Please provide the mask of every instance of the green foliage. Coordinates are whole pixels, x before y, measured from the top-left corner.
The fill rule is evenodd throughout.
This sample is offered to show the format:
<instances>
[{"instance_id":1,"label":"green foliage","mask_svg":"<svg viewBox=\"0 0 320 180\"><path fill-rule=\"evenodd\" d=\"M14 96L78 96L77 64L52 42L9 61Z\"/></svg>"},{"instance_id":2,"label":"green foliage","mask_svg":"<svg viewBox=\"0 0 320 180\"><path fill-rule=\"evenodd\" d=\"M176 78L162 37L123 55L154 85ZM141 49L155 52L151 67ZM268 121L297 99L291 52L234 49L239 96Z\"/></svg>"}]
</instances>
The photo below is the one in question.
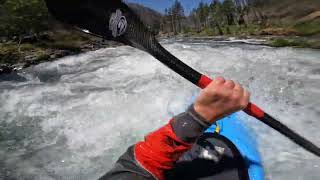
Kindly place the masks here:
<instances>
[{"instance_id":1,"label":"green foliage","mask_svg":"<svg viewBox=\"0 0 320 180\"><path fill-rule=\"evenodd\" d=\"M2 12L0 20L1 24L0 29L0 35L9 37L36 34L46 29L48 26L47 22L48 18L48 13L45 4L43 0L2 0L4 1L0 6L0 13Z\"/></svg>"},{"instance_id":2,"label":"green foliage","mask_svg":"<svg viewBox=\"0 0 320 180\"><path fill-rule=\"evenodd\" d=\"M79 52L81 51L81 47L80 46L81 42L73 42L63 41L60 41L56 42L48 44L48 47L56 49L67 50L75 52Z\"/></svg>"},{"instance_id":3,"label":"green foliage","mask_svg":"<svg viewBox=\"0 0 320 180\"><path fill-rule=\"evenodd\" d=\"M88 44L93 40L86 36L78 35L81 34L76 32L62 31L57 31L50 34L50 40L42 40L38 42L34 43L23 43L19 45L18 42L0 43L0 64L8 64L12 65L24 61L27 56L30 61L30 58L37 63L50 59L50 55L55 53L57 49L62 50L67 50L71 52L81 52L81 47Z\"/></svg>"},{"instance_id":4,"label":"green foliage","mask_svg":"<svg viewBox=\"0 0 320 180\"><path fill-rule=\"evenodd\" d=\"M28 43L26 44L21 44L20 49L22 51L29 51L34 49L34 45Z\"/></svg>"},{"instance_id":5,"label":"green foliage","mask_svg":"<svg viewBox=\"0 0 320 180\"><path fill-rule=\"evenodd\" d=\"M204 28L202 32L200 32L200 35L205 36L213 36L218 34L211 28Z\"/></svg>"},{"instance_id":6,"label":"green foliage","mask_svg":"<svg viewBox=\"0 0 320 180\"><path fill-rule=\"evenodd\" d=\"M291 39L280 38L273 40L271 45L275 47L284 47L288 46L297 47L310 47L311 45L307 40L299 39Z\"/></svg>"},{"instance_id":7,"label":"green foliage","mask_svg":"<svg viewBox=\"0 0 320 180\"><path fill-rule=\"evenodd\" d=\"M237 9L234 1L232 0L225 0L221 2L222 1L217 0L213 0L213 2L209 4L209 5L202 2L200 2L198 7L192 12L191 16L192 16L194 21L199 21L198 25L196 22L194 24L199 26L198 28L202 33L207 32L212 35L212 32L208 31L208 28L220 35L226 34L230 34L230 30L227 26L235 25Z\"/></svg>"},{"instance_id":8,"label":"green foliage","mask_svg":"<svg viewBox=\"0 0 320 180\"><path fill-rule=\"evenodd\" d=\"M184 34L191 32L192 32L192 28L187 26L184 26L182 30L182 33L186 33Z\"/></svg>"},{"instance_id":9,"label":"green foliage","mask_svg":"<svg viewBox=\"0 0 320 180\"><path fill-rule=\"evenodd\" d=\"M21 58L21 53L18 52L18 47L16 45L12 44L0 44L0 63L3 64L12 64L20 60Z\"/></svg>"},{"instance_id":10,"label":"green foliage","mask_svg":"<svg viewBox=\"0 0 320 180\"><path fill-rule=\"evenodd\" d=\"M200 21L200 22L203 27L206 27L207 23L207 19L209 15L209 6L201 1L198 8L197 7L196 12Z\"/></svg>"},{"instance_id":11,"label":"green foliage","mask_svg":"<svg viewBox=\"0 0 320 180\"><path fill-rule=\"evenodd\" d=\"M25 55L27 54L33 56L34 56L36 61L44 61L50 58L50 55L47 50L44 49L35 45L29 44L21 44L21 47L19 44L15 43L3 43L5 44L0 44L0 63L3 64L11 64L9 65L15 64L19 62L22 62ZM20 52L19 50L20 48Z\"/></svg>"},{"instance_id":12,"label":"green foliage","mask_svg":"<svg viewBox=\"0 0 320 180\"><path fill-rule=\"evenodd\" d=\"M225 15L226 19L228 25L230 25L234 24L234 22L236 10L235 6L234 1L230 0L224 0L221 7L221 13L223 13Z\"/></svg>"},{"instance_id":13,"label":"green foliage","mask_svg":"<svg viewBox=\"0 0 320 180\"><path fill-rule=\"evenodd\" d=\"M40 62L45 61L49 59L50 59L50 55L45 51L40 53L37 55L36 61L42 61Z\"/></svg>"},{"instance_id":14,"label":"green foliage","mask_svg":"<svg viewBox=\"0 0 320 180\"><path fill-rule=\"evenodd\" d=\"M320 34L320 21L310 21L312 22L307 22L296 24L294 27L295 31L296 29L299 35L309 36L313 35Z\"/></svg>"},{"instance_id":15,"label":"green foliage","mask_svg":"<svg viewBox=\"0 0 320 180\"><path fill-rule=\"evenodd\" d=\"M280 39L276 39L272 41L272 46L277 47L284 47L289 45L290 44L288 40L287 39L279 38Z\"/></svg>"},{"instance_id":16,"label":"green foliage","mask_svg":"<svg viewBox=\"0 0 320 180\"><path fill-rule=\"evenodd\" d=\"M92 41L88 36L84 36L80 33L72 31L71 32L65 31L57 31L50 36L51 41L42 41L35 44L37 46L46 49L53 49L68 50L74 52L81 52L81 47L86 44L87 44Z\"/></svg>"},{"instance_id":17,"label":"green foliage","mask_svg":"<svg viewBox=\"0 0 320 180\"><path fill-rule=\"evenodd\" d=\"M320 40L314 40L313 42L312 40L311 47L313 48L320 49Z\"/></svg>"}]
</instances>

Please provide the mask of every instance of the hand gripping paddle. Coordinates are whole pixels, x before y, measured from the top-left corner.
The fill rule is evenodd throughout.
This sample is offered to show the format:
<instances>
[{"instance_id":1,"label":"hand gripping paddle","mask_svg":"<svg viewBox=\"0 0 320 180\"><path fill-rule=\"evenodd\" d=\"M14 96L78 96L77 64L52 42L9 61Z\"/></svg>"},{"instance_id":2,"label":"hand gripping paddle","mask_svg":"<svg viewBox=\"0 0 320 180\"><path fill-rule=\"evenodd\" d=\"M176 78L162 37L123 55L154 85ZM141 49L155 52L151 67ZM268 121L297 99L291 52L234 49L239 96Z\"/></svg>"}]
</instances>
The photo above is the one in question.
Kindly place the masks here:
<instances>
[{"instance_id":1,"label":"hand gripping paddle","mask_svg":"<svg viewBox=\"0 0 320 180\"><path fill-rule=\"evenodd\" d=\"M147 52L174 71L202 89L212 82L210 78L198 72L185 64L173 55L164 49L131 9L126 4L119 0L45 0L50 13L57 19L76 28L81 30L86 33L106 39L123 43ZM308 151L320 157L320 148L315 145L266 113L254 104L250 103L244 110L248 115L252 116L281 133Z\"/></svg>"}]
</instances>

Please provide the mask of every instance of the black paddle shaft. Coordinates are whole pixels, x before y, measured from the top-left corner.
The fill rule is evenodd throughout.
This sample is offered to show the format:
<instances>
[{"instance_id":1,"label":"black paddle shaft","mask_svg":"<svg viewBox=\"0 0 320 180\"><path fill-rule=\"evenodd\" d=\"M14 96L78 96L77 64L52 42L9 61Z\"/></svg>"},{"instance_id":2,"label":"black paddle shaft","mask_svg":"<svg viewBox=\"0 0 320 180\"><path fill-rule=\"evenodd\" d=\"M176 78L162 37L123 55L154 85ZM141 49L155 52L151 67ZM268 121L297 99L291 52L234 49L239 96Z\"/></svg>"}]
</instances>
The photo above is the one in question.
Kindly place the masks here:
<instances>
[{"instance_id":1,"label":"black paddle shaft","mask_svg":"<svg viewBox=\"0 0 320 180\"><path fill-rule=\"evenodd\" d=\"M205 88L212 80L206 76L198 72L181 61L161 46L154 36L139 19L135 13L124 3L119 0L46 0L47 6L52 15L61 21L82 30L84 32L110 40L117 41L131 46L147 52L153 56L171 69L191 82L201 88ZM304 138L271 116L266 113L254 104L250 103L244 111L248 114L258 119L287 137L308 151L320 157L320 148Z\"/></svg>"}]
</instances>

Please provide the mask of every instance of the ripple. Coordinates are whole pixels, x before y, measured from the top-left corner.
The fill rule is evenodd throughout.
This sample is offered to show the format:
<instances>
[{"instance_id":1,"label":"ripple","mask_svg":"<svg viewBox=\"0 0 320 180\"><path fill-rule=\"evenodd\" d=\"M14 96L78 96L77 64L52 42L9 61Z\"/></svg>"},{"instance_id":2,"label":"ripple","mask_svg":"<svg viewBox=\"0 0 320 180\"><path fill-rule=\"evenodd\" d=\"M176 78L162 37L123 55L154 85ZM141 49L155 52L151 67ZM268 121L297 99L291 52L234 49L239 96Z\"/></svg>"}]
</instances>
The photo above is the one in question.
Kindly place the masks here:
<instances>
[{"instance_id":1,"label":"ripple","mask_svg":"<svg viewBox=\"0 0 320 180\"><path fill-rule=\"evenodd\" d=\"M172 116L181 112L192 102L199 91L196 87L164 66L146 53L126 46L115 48L108 48L37 65L26 70L17 77L10 77L8 81L0 81L0 178L15 179L22 177L36 179L96 179L108 170L127 147L140 140L148 133L166 123ZM169 40L165 42L165 47L189 65L213 77L221 75L238 81L251 91L253 101L267 111L295 130L319 144L320 135L318 122L320 114L319 106L320 102L319 81L320 63L318 59L320 52L306 49L282 48L274 48L239 43L217 42L205 40L189 40L179 39L179 41ZM319 178L319 160L274 131L254 119L243 115L243 121L253 130L257 137L267 173L267 179L287 179L301 177L306 180Z\"/></svg>"}]
</instances>

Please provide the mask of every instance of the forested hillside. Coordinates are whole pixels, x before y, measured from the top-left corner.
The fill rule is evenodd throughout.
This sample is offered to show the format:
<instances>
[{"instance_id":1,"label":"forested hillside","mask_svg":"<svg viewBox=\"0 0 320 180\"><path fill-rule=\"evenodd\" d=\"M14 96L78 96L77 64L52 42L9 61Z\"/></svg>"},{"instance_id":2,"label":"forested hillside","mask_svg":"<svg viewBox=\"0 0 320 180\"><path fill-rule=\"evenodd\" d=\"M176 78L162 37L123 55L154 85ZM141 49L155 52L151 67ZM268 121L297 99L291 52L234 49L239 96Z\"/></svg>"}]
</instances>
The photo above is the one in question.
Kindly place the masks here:
<instances>
[{"instance_id":1,"label":"forested hillside","mask_svg":"<svg viewBox=\"0 0 320 180\"><path fill-rule=\"evenodd\" d=\"M162 31L175 33L173 34L184 33L210 35L316 35L320 33L320 25L319 21L320 17L320 0L285 0L281 1L275 0L226 0L222 1L218 0L214 0L208 4L200 2L198 7L193 10L190 15L185 15L183 8L180 2L176 0L172 6L165 11L165 14L161 22Z\"/></svg>"},{"instance_id":2,"label":"forested hillside","mask_svg":"<svg viewBox=\"0 0 320 180\"><path fill-rule=\"evenodd\" d=\"M314 35L319 33L320 5L320 0L226 0L222 1L218 0L214 0L208 4L200 2L198 6L189 14L184 14L184 8L180 2L176 0L171 7L168 7L163 14L157 12L151 9L138 4L129 3L129 5L153 31L171 32L175 34L184 33L188 33L192 34L197 33L209 35L226 35L270 33L277 34L276 30L271 28L283 28L283 34ZM48 13L43 0L0 0L0 36L3 39L18 39L23 36L38 35L45 31L55 29L63 26L57 26ZM305 27L301 29L301 24Z\"/></svg>"},{"instance_id":3,"label":"forested hillside","mask_svg":"<svg viewBox=\"0 0 320 180\"><path fill-rule=\"evenodd\" d=\"M320 48L320 1L318 0L232 0L215 0L207 4L200 1L199 5L188 15L184 14L184 9L180 2L176 0L165 12L161 22L160 28L161 34L180 35L193 37L204 36L208 37L215 36L232 36L244 38L252 36L259 38L264 38L268 39L269 45L279 47L286 46L303 47Z\"/></svg>"}]
</instances>

